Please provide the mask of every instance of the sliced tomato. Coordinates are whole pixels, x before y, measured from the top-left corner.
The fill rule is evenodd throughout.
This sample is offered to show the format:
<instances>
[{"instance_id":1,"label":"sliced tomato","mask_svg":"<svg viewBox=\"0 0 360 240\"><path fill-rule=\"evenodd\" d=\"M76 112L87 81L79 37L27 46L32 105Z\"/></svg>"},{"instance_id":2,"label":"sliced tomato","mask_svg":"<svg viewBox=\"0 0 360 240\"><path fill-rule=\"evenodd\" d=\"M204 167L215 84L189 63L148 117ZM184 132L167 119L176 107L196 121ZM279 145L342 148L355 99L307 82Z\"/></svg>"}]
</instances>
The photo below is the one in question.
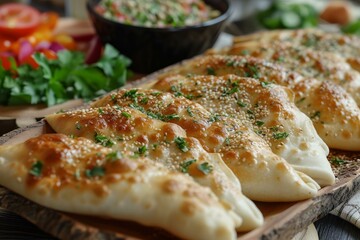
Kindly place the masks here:
<instances>
[{"instance_id":1,"label":"sliced tomato","mask_svg":"<svg viewBox=\"0 0 360 240\"><path fill-rule=\"evenodd\" d=\"M35 29L39 26L41 18L39 11L32 7L23 4L13 3L6 4L0 5L0 30L1 34L18 37L25 36L30 34L35 31Z\"/></svg>"},{"instance_id":2,"label":"sliced tomato","mask_svg":"<svg viewBox=\"0 0 360 240\"><path fill-rule=\"evenodd\" d=\"M10 70L11 68L11 64L10 57L8 56L4 56L0 55L1 66L6 70Z\"/></svg>"},{"instance_id":3,"label":"sliced tomato","mask_svg":"<svg viewBox=\"0 0 360 240\"><path fill-rule=\"evenodd\" d=\"M58 22L59 16L56 12L45 12L41 14L41 20L40 24L39 29L43 29L43 28L51 30L53 30L56 26Z\"/></svg>"},{"instance_id":4,"label":"sliced tomato","mask_svg":"<svg viewBox=\"0 0 360 240\"><path fill-rule=\"evenodd\" d=\"M33 55L29 55L31 56L26 56L28 57L24 58L22 62L20 62L21 65L26 64L30 65L33 69L37 69L39 66L39 65L34 58Z\"/></svg>"}]
</instances>

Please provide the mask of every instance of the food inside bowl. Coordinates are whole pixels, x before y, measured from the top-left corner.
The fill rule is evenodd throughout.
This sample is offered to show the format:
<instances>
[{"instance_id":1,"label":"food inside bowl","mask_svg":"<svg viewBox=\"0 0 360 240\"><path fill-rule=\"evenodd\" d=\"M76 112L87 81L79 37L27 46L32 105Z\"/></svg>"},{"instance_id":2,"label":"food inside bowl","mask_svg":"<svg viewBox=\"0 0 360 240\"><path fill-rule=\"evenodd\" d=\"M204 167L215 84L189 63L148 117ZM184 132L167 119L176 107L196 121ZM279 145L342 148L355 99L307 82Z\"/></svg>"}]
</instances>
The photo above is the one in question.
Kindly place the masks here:
<instances>
[{"instance_id":1,"label":"food inside bowl","mask_svg":"<svg viewBox=\"0 0 360 240\"><path fill-rule=\"evenodd\" d=\"M220 12L208 5L203 0L101 0L96 7L97 12L106 18L126 24L139 26L152 27L157 27L161 28L166 27L179 27L196 25L219 16Z\"/></svg>"}]
</instances>

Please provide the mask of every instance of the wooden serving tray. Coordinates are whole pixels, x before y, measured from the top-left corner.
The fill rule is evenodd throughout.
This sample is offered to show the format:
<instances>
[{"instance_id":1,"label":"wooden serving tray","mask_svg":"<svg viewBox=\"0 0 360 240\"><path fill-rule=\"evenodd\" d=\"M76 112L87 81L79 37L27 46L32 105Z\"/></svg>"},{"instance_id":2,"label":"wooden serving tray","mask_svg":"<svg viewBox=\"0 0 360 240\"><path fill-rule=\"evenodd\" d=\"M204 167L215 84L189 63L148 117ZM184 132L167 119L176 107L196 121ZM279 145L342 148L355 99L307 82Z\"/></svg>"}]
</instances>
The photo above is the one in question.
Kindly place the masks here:
<instances>
[{"instance_id":1,"label":"wooden serving tray","mask_svg":"<svg viewBox=\"0 0 360 240\"><path fill-rule=\"evenodd\" d=\"M332 166L337 179L335 184L321 189L316 197L303 201L291 203L256 203L265 216L265 221L264 225L250 232L238 234L238 240L263 239L290 239L318 219L324 216L341 203L347 200L354 195L356 191L360 190L360 152L349 152L332 150L329 159L336 157L340 158L345 162ZM126 240L141 239L177 239L177 238L160 229L142 226L136 223L127 221L122 221L70 214L53 210L39 205L30 201L25 198L0 186L0 207L14 212L38 226L42 230L60 239L75 239L79 240L86 239L122 239ZM54 132L45 121L41 121L32 125L15 130L0 137L0 144L11 144L21 142L44 133ZM156 76L168 70L168 68L126 85L125 87L148 87Z\"/></svg>"}]
</instances>

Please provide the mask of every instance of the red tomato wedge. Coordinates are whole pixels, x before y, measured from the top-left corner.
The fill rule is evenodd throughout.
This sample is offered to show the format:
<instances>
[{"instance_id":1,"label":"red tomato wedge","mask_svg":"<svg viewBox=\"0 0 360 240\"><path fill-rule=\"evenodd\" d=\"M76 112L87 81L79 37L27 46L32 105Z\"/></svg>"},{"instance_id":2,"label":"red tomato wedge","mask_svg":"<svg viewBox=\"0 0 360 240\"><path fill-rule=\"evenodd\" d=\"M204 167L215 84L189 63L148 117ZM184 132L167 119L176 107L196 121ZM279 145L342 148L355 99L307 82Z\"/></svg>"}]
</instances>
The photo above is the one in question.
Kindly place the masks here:
<instances>
[{"instance_id":1,"label":"red tomato wedge","mask_svg":"<svg viewBox=\"0 0 360 240\"><path fill-rule=\"evenodd\" d=\"M11 36L19 37L28 35L35 31L40 24L41 20L41 16L39 12L32 7L22 4L12 3L0 5L0 33Z\"/></svg>"}]
</instances>

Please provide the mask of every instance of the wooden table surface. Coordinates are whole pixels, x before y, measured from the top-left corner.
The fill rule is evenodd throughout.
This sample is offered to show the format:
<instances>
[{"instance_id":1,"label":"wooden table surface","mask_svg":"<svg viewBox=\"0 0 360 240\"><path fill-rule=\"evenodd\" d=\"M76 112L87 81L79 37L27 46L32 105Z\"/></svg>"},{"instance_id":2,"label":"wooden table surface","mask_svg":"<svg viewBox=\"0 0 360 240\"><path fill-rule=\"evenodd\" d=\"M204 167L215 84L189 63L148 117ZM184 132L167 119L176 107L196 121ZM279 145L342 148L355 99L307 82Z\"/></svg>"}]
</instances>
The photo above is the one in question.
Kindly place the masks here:
<instances>
[{"instance_id":1,"label":"wooden table surface","mask_svg":"<svg viewBox=\"0 0 360 240\"><path fill-rule=\"evenodd\" d=\"M0 210L0 239L5 239L9 240L13 239L20 240L50 240L57 239L43 232L37 227L21 217L15 214L5 210ZM336 216L330 214L325 217L315 222L315 225L319 236L319 240L360 240L360 229Z\"/></svg>"}]
</instances>

